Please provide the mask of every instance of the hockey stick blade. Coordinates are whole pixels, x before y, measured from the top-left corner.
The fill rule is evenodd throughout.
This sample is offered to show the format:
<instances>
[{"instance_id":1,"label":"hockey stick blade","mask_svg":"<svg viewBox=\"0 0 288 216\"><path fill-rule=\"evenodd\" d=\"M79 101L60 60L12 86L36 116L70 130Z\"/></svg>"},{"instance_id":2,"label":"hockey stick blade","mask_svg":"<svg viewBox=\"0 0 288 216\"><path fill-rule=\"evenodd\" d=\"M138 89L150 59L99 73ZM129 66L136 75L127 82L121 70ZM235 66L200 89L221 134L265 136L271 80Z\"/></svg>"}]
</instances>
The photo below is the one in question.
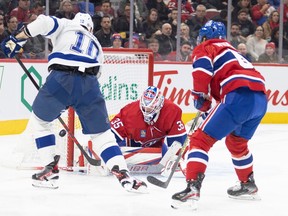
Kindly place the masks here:
<instances>
[{"instance_id":1,"label":"hockey stick blade","mask_svg":"<svg viewBox=\"0 0 288 216\"><path fill-rule=\"evenodd\" d=\"M147 176L147 181L152 184L163 188L167 188L168 187L170 180L169 182L167 181L162 181L157 178L153 176ZM174 165L175 167L175 164Z\"/></svg>"},{"instance_id":2,"label":"hockey stick blade","mask_svg":"<svg viewBox=\"0 0 288 216\"><path fill-rule=\"evenodd\" d=\"M82 146L70 131L68 127L62 118L60 116L57 118L61 124L68 133L68 134L76 145L87 160L91 165L96 166L100 166L101 164L101 160L98 160L91 158L83 148ZM16 54L15 58L30 80L36 88L38 91L40 88L40 87L30 73L18 56Z\"/></svg>"},{"instance_id":3,"label":"hockey stick blade","mask_svg":"<svg viewBox=\"0 0 288 216\"><path fill-rule=\"evenodd\" d=\"M179 154L174 164L168 177L166 181L164 181L164 182L160 180L155 177L151 176L147 176L147 181L150 183L163 188L167 188L174 174L180 160L182 156L182 155L186 148L188 144L188 136L187 136ZM188 134L191 134L195 128L197 124L198 120L201 115L201 111L197 112L196 117L195 117L193 122L189 130Z\"/></svg>"}]
</instances>

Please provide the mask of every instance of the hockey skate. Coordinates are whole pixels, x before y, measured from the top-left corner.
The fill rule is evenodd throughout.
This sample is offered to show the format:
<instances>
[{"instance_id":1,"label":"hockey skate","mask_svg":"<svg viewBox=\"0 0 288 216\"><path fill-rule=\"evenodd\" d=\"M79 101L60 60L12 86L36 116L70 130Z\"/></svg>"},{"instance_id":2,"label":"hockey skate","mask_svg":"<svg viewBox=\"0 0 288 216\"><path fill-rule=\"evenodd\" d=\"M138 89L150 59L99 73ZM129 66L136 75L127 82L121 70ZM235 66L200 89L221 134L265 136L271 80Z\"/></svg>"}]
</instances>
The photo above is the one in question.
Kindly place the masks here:
<instances>
[{"instance_id":1,"label":"hockey skate","mask_svg":"<svg viewBox=\"0 0 288 216\"><path fill-rule=\"evenodd\" d=\"M197 202L200 198L200 191L202 183L203 180L205 176L203 173L199 173L197 179L195 180L187 181L187 188L184 190L180 192L173 195L172 198L172 202L171 207L175 209L186 207L196 210L197 208Z\"/></svg>"},{"instance_id":2,"label":"hockey skate","mask_svg":"<svg viewBox=\"0 0 288 216\"><path fill-rule=\"evenodd\" d=\"M175 209L186 207L196 210L197 208L197 202L200 198L200 191L202 183L203 180L205 176L203 173L199 173L197 179L195 180L187 181L187 188L184 190L180 192L176 193L172 196L172 202L171 207Z\"/></svg>"},{"instance_id":3,"label":"hockey skate","mask_svg":"<svg viewBox=\"0 0 288 216\"><path fill-rule=\"evenodd\" d=\"M57 189L58 187L59 171L57 164L58 164L60 157L61 156L58 155L54 156L54 161L45 166L40 172L32 175L32 179L33 181L32 186L36 187L43 188Z\"/></svg>"},{"instance_id":4,"label":"hockey skate","mask_svg":"<svg viewBox=\"0 0 288 216\"><path fill-rule=\"evenodd\" d=\"M128 171L126 170L119 170L119 166L117 165L115 165L112 169L111 171L114 176L116 176L119 181L121 185L126 191L130 192L143 193L147 193L147 187L146 183L140 180L130 176Z\"/></svg>"},{"instance_id":5,"label":"hockey skate","mask_svg":"<svg viewBox=\"0 0 288 216\"><path fill-rule=\"evenodd\" d=\"M228 188L227 192L229 197L234 199L249 200L259 200L261 199L258 195L257 193L258 189L255 183L253 172L249 175L247 182L239 182L239 184L232 187Z\"/></svg>"}]
</instances>

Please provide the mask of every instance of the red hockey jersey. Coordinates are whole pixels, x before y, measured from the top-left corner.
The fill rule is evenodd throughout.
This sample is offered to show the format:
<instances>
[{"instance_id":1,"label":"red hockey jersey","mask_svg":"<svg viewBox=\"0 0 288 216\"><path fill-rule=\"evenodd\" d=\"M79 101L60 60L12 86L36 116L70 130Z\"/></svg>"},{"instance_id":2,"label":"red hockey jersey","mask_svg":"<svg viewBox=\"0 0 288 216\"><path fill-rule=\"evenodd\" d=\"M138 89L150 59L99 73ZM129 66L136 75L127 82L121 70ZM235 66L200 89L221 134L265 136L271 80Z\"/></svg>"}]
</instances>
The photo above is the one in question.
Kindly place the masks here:
<instances>
[{"instance_id":1,"label":"red hockey jersey","mask_svg":"<svg viewBox=\"0 0 288 216\"><path fill-rule=\"evenodd\" d=\"M140 109L140 105L138 100L129 104L122 108L118 114L111 120L111 128L116 136L117 141L120 146L122 141L125 139L127 146L140 147L161 147L164 141L169 147L175 140L183 144L185 140L187 135L186 131L185 126L181 119L182 115L182 110L175 104L169 100L165 99L164 104L160 112L160 114L157 120L153 125L149 125L144 122L143 115Z\"/></svg>"},{"instance_id":2,"label":"red hockey jersey","mask_svg":"<svg viewBox=\"0 0 288 216\"><path fill-rule=\"evenodd\" d=\"M193 72L192 70L193 82L193 90L197 92L209 93L216 101L220 101L226 94L240 87L247 87L252 90L266 92L265 87L265 78L255 69L253 65L233 48L232 45L225 40L221 39L211 39L199 44L193 51L192 56Z\"/></svg>"}]
</instances>

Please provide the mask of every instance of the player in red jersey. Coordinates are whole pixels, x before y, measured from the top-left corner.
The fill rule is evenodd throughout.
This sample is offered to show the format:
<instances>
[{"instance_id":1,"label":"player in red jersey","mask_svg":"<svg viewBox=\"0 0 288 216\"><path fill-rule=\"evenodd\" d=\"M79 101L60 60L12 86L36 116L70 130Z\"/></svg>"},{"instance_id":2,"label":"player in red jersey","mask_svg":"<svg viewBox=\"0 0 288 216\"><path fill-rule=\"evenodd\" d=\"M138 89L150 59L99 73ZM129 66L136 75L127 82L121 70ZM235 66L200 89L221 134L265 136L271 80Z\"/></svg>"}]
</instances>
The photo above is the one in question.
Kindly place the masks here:
<instances>
[{"instance_id":1,"label":"player in red jersey","mask_svg":"<svg viewBox=\"0 0 288 216\"><path fill-rule=\"evenodd\" d=\"M208 162L208 152L215 142L225 137L225 142L227 147L231 154L232 160L237 176L240 181L240 185L232 187L227 190L229 197L242 199L246 198L251 199L257 198L256 194L258 190L253 177L253 158L251 153L248 148L248 140L251 139L255 131L266 112L267 108L267 100L265 86L265 81L262 75L254 68L252 64L243 57L225 40L226 36L226 29L223 23L219 22L209 21L200 29L198 40L198 45L193 51L192 57L193 63L193 87L192 94L194 97L194 105L196 109L204 112L210 110L208 115L196 132L191 135L187 161L187 172L186 177L187 185L186 189L172 196L173 206L177 208L177 206L182 204L189 200L192 202L200 199L200 190L204 175ZM210 111L211 103L211 98L216 99L216 104Z\"/></svg>"},{"instance_id":2,"label":"player in red jersey","mask_svg":"<svg viewBox=\"0 0 288 216\"><path fill-rule=\"evenodd\" d=\"M117 142L120 146L143 147L162 147L162 155L167 151L167 146L169 147L176 141L183 144L187 136L185 126L181 119L182 115L182 110L174 103L164 98L159 89L154 86L149 86L144 92L140 99L129 104L123 107L120 111L111 121L111 127L116 137Z\"/></svg>"}]
</instances>

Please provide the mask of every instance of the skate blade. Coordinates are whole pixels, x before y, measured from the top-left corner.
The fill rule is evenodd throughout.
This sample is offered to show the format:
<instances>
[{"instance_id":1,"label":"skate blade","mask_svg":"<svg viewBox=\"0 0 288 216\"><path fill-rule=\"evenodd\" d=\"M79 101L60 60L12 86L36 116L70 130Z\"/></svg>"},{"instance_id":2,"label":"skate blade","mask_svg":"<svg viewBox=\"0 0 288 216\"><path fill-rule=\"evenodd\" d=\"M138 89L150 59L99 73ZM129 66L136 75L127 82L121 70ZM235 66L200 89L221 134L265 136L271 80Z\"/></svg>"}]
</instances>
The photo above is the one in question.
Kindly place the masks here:
<instances>
[{"instance_id":1,"label":"skate blade","mask_svg":"<svg viewBox=\"0 0 288 216\"><path fill-rule=\"evenodd\" d=\"M32 186L38 188L53 189L58 189L59 187L57 183L55 183L57 182L52 180L48 181L44 181L34 180L33 179Z\"/></svg>"},{"instance_id":2,"label":"skate blade","mask_svg":"<svg viewBox=\"0 0 288 216\"><path fill-rule=\"evenodd\" d=\"M260 201L261 199L261 197L256 193L252 194L248 194L246 195L234 196L228 195L229 198L240 200L245 200Z\"/></svg>"},{"instance_id":3,"label":"skate blade","mask_svg":"<svg viewBox=\"0 0 288 216\"><path fill-rule=\"evenodd\" d=\"M126 191L133 193L145 194L149 193L149 192L146 186L142 185L144 186L140 186L138 189L130 188L126 188L124 187Z\"/></svg>"},{"instance_id":4,"label":"skate blade","mask_svg":"<svg viewBox=\"0 0 288 216\"><path fill-rule=\"evenodd\" d=\"M191 199L190 199L185 202L184 202L177 200L172 200L171 207L171 208L176 209L189 209L195 211L198 209L198 201Z\"/></svg>"}]
</instances>

